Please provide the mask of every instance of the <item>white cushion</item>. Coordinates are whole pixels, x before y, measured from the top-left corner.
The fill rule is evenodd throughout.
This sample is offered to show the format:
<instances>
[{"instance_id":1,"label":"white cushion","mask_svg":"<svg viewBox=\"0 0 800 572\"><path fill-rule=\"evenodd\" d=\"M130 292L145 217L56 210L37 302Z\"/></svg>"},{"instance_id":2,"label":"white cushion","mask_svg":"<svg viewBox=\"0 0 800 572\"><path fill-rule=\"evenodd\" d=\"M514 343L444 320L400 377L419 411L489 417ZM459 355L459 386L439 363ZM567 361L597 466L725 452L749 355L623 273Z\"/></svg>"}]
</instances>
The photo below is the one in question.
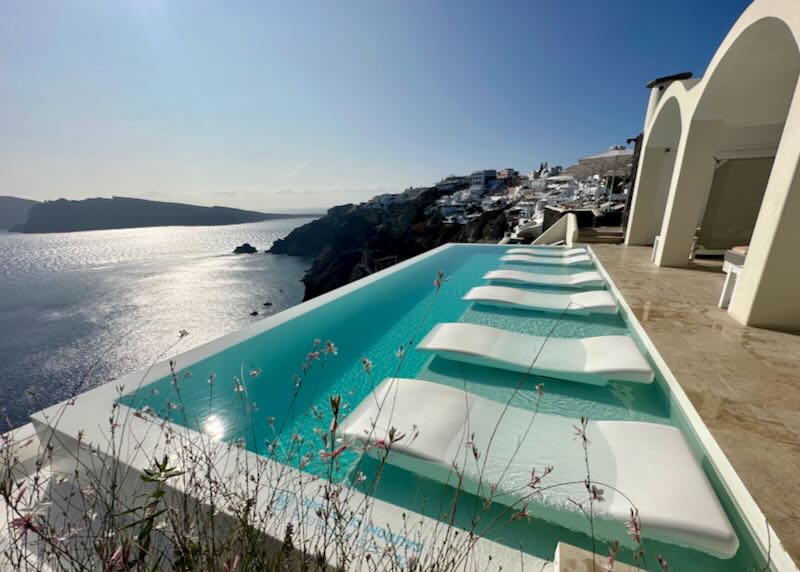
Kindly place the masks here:
<instances>
[{"instance_id":1,"label":"white cushion","mask_svg":"<svg viewBox=\"0 0 800 572\"><path fill-rule=\"evenodd\" d=\"M516 254L542 256L565 257L563 256L585 255L587 250L584 248L570 248L546 246L540 246L538 247L520 247L512 248L506 251L506 254Z\"/></svg>"},{"instance_id":2,"label":"white cushion","mask_svg":"<svg viewBox=\"0 0 800 572\"><path fill-rule=\"evenodd\" d=\"M453 463L462 474L461 488L485 498L491 495L490 487L497 485L492 501L520 509L523 502L530 502L531 515L567 527L588 531L588 522L572 501L587 498L583 483L586 473L583 449L574 436L577 420L559 416L512 407L449 386L420 380L398 378L385 380L350 413L341 426L340 435L349 445L374 444L387 439L391 426L404 437L392 445L386 461L415 473L454 486L458 485ZM652 423L619 421L590 421L587 425L591 478L603 491L604 500L595 504L594 532L601 540L626 540L624 524L629 517L630 499L638 509L644 536L697 549L727 558L737 553L738 539L708 480L681 432L674 427ZM547 465L555 468L541 485L572 484L548 488L535 495L528 486L534 466L540 475ZM371 447L369 453L376 456L385 454L385 448ZM467 442L474 444L480 454L476 461Z\"/></svg>"},{"instance_id":3,"label":"white cushion","mask_svg":"<svg viewBox=\"0 0 800 572\"><path fill-rule=\"evenodd\" d=\"M581 254L561 257L551 256L537 256L518 254L511 254L500 257L500 261L508 263L529 264L564 266L591 266L593 263L591 257L586 254Z\"/></svg>"},{"instance_id":4,"label":"white cushion","mask_svg":"<svg viewBox=\"0 0 800 572\"><path fill-rule=\"evenodd\" d=\"M595 313L614 314L619 311L616 303L609 292L602 290L570 293L548 292L540 292L505 286L480 286L471 289L462 299L469 301L500 307L508 307L549 312L564 312L572 314L586 314Z\"/></svg>"},{"instance_id":5,"label":"white cushion","mask_svg":"<svg viewBox=\"0 0 800 572\"><path fill-rule=\"evenodd\" d=\"M630 336L603 336L583 338L548 338L508 331L484 325L465 323L440 323L435 326L416 347L420 350L431 352L446 358L484 366L523 372L530 371L538 375L596 385L604 385L611 380L645 383L652 383L655 373Z\"/></svg>"},{"instance_id":6,"label":"white cushion","mask_svg":"<svg viewBox=\"0 0 800 572\"><path fill-rule=\"evenodd\" d=\"M606 283L598 271L589 271L563 275L543 274L514 270L492 270L483 275L483 279L501 282L571 288L580 288L603 287Z\"/></svg>"}]
</instances>

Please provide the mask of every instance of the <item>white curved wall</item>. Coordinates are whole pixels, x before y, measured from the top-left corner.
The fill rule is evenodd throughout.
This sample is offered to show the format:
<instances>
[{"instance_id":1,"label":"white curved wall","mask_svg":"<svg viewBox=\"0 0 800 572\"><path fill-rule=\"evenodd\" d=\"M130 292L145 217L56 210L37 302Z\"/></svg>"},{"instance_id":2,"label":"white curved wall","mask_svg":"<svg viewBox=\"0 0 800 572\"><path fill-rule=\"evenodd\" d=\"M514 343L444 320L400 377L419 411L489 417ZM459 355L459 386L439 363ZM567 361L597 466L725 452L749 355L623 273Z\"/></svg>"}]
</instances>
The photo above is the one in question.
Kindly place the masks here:
<instances>
[{"instance_id":1,"label":"white curved wall","mask_svg":"<svg viewBox=\"0 0 800 572\"><path fill-rule=\"evenodd\" d=\"M645 142L652 131L653 141L643 154L636 191L629 226L635 228L625 237L628 244L647 244L653 222L659 187L666 178L648 172L648 153L658 152L659 119L670 96L678 102L681 118L679 142L675 154L656 258L657 265L682 266L687 264L696 229L721 156L725 154L741 158L775 156L753 233L748 257L730 307L730 313L742 323L775 328L800 330L800 301L796 300L800 278L800 98L797 91L800 72L800 2L796 0L755 0L734 25L712 59L702 79L693 86L673 85L667 89L654 109L647 109L653 120L645 135ZM647 202L646 195L650 197L650 208L640 207L640 198Z\"/></svg>"}]
</instances>

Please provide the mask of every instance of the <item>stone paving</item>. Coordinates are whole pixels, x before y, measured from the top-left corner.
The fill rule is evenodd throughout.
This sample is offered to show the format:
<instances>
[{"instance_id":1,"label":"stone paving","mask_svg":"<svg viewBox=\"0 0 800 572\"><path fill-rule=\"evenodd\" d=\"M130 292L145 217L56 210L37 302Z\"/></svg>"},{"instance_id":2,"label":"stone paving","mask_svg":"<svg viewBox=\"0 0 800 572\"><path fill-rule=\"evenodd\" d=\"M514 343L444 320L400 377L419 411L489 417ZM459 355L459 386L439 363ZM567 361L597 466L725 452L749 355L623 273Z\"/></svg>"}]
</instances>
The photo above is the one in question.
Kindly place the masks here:
<instances>
[{"instance_id":1,"label":"stone paving","mask_svg":"<svg viewBox=\"0 0 800 572\"><path fill-rule=\"evenodd\" d=\"M742 326L716 305L724 279L720 262L699 262L683 269L657 267L650 262L650 248L596 243L593 248L651 339L795 561L800 563L800 335Z\"/></svg>"}]
</instances>

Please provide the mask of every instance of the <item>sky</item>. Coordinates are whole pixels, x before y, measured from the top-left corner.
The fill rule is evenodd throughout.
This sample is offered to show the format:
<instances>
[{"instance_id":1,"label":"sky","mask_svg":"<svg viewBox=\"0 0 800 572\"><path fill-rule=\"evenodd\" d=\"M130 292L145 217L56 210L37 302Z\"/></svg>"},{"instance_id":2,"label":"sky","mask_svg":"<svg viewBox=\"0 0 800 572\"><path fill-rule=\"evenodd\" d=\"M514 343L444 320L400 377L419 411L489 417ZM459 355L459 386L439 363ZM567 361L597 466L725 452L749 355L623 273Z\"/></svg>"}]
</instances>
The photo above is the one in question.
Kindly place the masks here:
<instances>
[{"instance_id":1,"label":"sky","mask_svg":"<svg viewBox=\"0 0 800 572\"><path fill-rule=\"evenodd\" d=\"M314 210L433 183L450 174L466 174L477 169L512 167L524 173L545 161L566 166L640 133L648 94L643 84L657 77L690 70L699 76L749 0L562 0L555 2L536 0L81 0L40 2L4 0L0 4L0 194L41 200L115 195L273 211Z\"/></svg>"}]
</instances>

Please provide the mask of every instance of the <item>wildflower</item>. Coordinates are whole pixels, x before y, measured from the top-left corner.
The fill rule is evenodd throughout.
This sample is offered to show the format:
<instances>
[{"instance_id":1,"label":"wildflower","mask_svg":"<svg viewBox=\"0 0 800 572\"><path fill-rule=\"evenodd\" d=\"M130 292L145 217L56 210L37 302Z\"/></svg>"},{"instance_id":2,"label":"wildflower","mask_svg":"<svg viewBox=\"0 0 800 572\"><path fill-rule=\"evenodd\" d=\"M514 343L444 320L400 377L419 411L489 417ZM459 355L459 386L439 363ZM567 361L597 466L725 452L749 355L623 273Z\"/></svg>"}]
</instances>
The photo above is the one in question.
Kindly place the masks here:
<instances>
[{"instance_id":1,"label":"wildflower","mask_svg":"<svg viewBox=\"0 0 800 572\"><path fill-rule=\"evenodd\" d=\"M141 410L142 413L148 415L153 415L154 411L152 407L148 405L145 405Z\"/></svg>"},{"instance_id":2,"label":"wildflower","mask_svg":"<svg viewBox=\"0 0 800 572\"><path fill-rule=\"evenodd\" d=\"M573 429L575 430L575 436L581 443L583 447L588 446L591 442L588 438L587 434L587 430L588 418L583 415L580 419L580 426L576 425L573 425Z\"/></svg>"},{"instance_id":3,"label":"wildflower","mask_svg":"<svg viewBox=\"0 0 800 572\"><path fill-rule=\"evenodd\" d=\"M366 476L362 471L358 471L355 477L355 479L357 483L361 483L365 481L366 480Z\"/></svg>"},{"instance_id":4,"label":"wildflower","mask_svg":"<svg viewBox=\"0 0 800 572\"><path fill-rule=\"evenodd\" d=\"M61 531L60 535L55 533L49 537L53 544L57 545L63 543L68 540L75 537L80 533L80 529L72 527L71 525L68 525L66 529Z\"/></svg>"},{"instance_id":5,"label":"wildflower","mask_svg":"<svg viewBox=\"0 0 800 572\"><path fill-rule=\"evenodd\" d=\"M190 371L185 371L184 374L184 378L187 379L191 378L192 376L192 372Z\"/></svg>"},{"instance_id":6,"label":"wildflower","mask_svg":"<svg viewBox=\"0 0 800 572\"><path fill-rule=\"evenodd\" d=\"M547 466L544 471L541 475L537 474L537 470L534 466L531 472L531 478L529 482L528 487L538 491L541 487L541 483L543 479L553 471L553 466Z\"/></svg>"},{"instance_id":7,"label":"wildflower","mask_svg":"<svg viewBox=\"0 0 800 572\"><path fill-rule=\"evenodd\" d=\"M30 531L39 532L43 530L43 526L37 522L39 519L39 513L31 511L27 511L20 516L10 521L9 525L11 529L19 533L20 536L24 536Z\"/></svg>"},{"instance_id":8,"label":"wildflower","mask_svg":"<svg viewBox=\"0 0 800 572\"><path fill-rule=\"evenodd\" d=\"M159 390L156 388L151 388L150 393L151 395L155 396L159 395Z\"/></svg>"},{"instance_id":9,"label":"wildflower","mask_svg":"<svg viewBox=\"0 0 800 572\"><path fill-rule=\"evenodd\" d=\"M313 456L309 451L303 458L302 458L300 463L299 468L302 469L312 460Z\"/></svg>"},{"instance_id":10,"label":"wildflower","mask_svg":"<svg viewBox=\"0 0 800 572\"><path fill-rule=\"evenodd\" d=\"M334 355L334 356L338 354L338 349L331 340L327 340L326 342L324 351L326 353Z\"/></svg>"},{"instance_id":11,"label":"wildflower","mask_svg":"<svg viewBox=\"0 0 800 572\"><path fill-rule=\"evenodd\" d=\"M320 353L319 351L315 351L313 352L309 352L307 355L307 360L310 364L314 359L319 360L320 358Z\"/></svg>"},{"instance_id":12,"label":"wildflower","mask_svg":"<svg viewBox=\"0 0 800 572\"><path fill-rule=\"evenodd\" d=\"M608 560L603 564L603 568L608 571L611 571L617 561L617 556L619 551L620 545L618 541L614 540L610 545L609 549L609 553Z\"/></svg>"},{"instance_id":13,"label":"wildflower","mask_svg":"<svg viewBox=\"0 0 800 572\"><path fill-rule=\"evenodd\" d=\"M257 369L252 370L249 375L254 378L258 377L261 373L261 369L259 368L255 368Z\"/></svg>"},{"instance_id":14,"label":"wildflower","mask_svg":"<svg viewBox=\"0 0 800 572\"><path fill-rule=\"evenodd\" d=\"M229 560L225 562L225 564L223 568L224 572L236 572L238 569L240 560L240 556L237 554L232 561Z\"/></svg>"},{"instance_id":15,"label":"wildflower","mask_svg":"<svg viewBox=\"0 0 800 572\"><path fill-rule=\"evenodd\" d=\"M240 393L244 391L245 390L244 386L237 377L234 380L234 391L238 393Z\"/></svg>"},{"instance_id":16,"label":"wildflower","mask_svg":"<svg viewBox=\"0 0 800 572\"><path fill-rule=\"evenodd\" d=\"M628 536L632 538L637 544L641 544L641 524L639 519L638 509L630 508L630 517L626 523L626 527Z\"/></svg>"},{"instance_id":17,"label":"wildflower","mask_svg":"<svg viewBox=\"0 0 800 572\"><path fill-rule=\"evenodd\" d=\"M319 347L321 343L321 339L319 338L315 338L313 342L313 346L315 349Z\"/></svg>"},{"instance_id":18,"label":"wildflower","mask_svg":"<svg viewBox=\"0 0 800 572\"><path fill-rule=\"evenodd\" d=\"M604 502L604 489L598 487L592 484L590 488L590 492L592 500L600 502Z\"/></svg>"},{"instance_id":19,"label":"wildflower","mask_svg":"<svg viewBox=\"0 0 800 572\"><path fill-rule=\"evenodd\" d=\"M375 442L374 446L378 448L383 449L388 451L391 445L396 442L400 441L404 439L405 435L401 433L395 435L394 428L391 428L389 432L389 439L379 439Z\"/></svg>"},{"instance_id":20,"label":"wildflower","mask_svg":"<svg viewBox=\"0 0 800 572\"><path fill-rule=\"evenodd\" d=\"M271 416L267 418L267 423L269 427L274 428L275 424L275 417L273 416Z\"/></svg>"},{"instance_id":21,"label":"wildflower","mask_svg":"<svg viewBox=\"0 0 800 572\"><path fill-rule=\"evenodd\" d=\"M476 435L472 432L470 440L465 443L471 450L473 456L476 461L479 459L480 453L474 440Z\"/></svg>"},{"instance_id":22,"label":"wildflower","mask_svg":"<svg viewBox=\"0 0 800 572\"><path fill-rule=\"evenodd\" d=\"M334 459L343 453L346 448L347 450L347 445L341 445L329 453L324 451L319 454L320 459Z\"/></svg>"},{"instance_id":23,"label":"wildflower","mask_svg":"<svg viewBox=\"0 0 800 572\"><path fill-rule=\"evenodd\" d=\"M110 569L127 569L130 558L131 547L126 541L126 543L118 545L112 554L108 562Z\"/></svg>"},{"instance_id":24,"label":"wildflower","mask_svg":"<svg viewBox=\"0 0 800 572\"><path fill-rule=\"evenodd\" d=\"M528 503L525 503L521 510L514 512L510 518L510 522L514 522L518 520L526 519L530 520L530 516L528 510Z\"/></svg>"},{"instance_id":25,"label":"wildflower","mask_svg":"<svg viewBox=\"0 0 800 572\"><path fill-rule=\"evenodd\" d=\"M189 333L187 330L183 329L179 330L179 339L181 339L189 335Z\"/></svg>"},{"instance_id":26,"label":"wildflower","mask_svg":"<svg viewBox=\"0 0 800 572\"><path fill-rule=\"evenodd\" d=\"M212 373L210 374L209 375L207 381L209 384L213 384L216 378L216 373Z\"/></svg>"},{"instance_id":27,"label":"wildflower","mask_svg":"<svg viewBox=\"0 0 800 572\"><path fill-rule=\"evenodd\" d=\"M437 290L439 290L443 284L445 282L450 279L449 278L445 278L445 275L443 271L438 271L437 273L437 277L433 282L433 284Z\"/></svg>"},{"instance_id":28,"label":"wildflower","mask_svg":"<svg viewBox=\"0 0 800 572\"><path fill-rule=\"evenodd\" d=\"M368 374L371 372L373 365L371 361L365 356L362 356L361 361L363 367L365 372Z\"/></svg>"},{"instance_id":29,"label":"wildflower","mask_svg":"<svg viewBox=\"0 0 800 572\"><path fill-rule=\"evenodd\" d=\"M661 568L663 572L668 572L669 568L668 564L665 558L660 554L656 555L656 559Z\"/></svg>"},{"instance_id":30,"label":"wildflower","mask_svg":"<svg viewBox=\"0 0 800 572\"><path fill-rule=\"evenodd\" d=\"M405 351L403 345L401 344L398 349L395 353L395 357L399 359L403 358L405 354Z\"/></svg>"}]
</instances>

